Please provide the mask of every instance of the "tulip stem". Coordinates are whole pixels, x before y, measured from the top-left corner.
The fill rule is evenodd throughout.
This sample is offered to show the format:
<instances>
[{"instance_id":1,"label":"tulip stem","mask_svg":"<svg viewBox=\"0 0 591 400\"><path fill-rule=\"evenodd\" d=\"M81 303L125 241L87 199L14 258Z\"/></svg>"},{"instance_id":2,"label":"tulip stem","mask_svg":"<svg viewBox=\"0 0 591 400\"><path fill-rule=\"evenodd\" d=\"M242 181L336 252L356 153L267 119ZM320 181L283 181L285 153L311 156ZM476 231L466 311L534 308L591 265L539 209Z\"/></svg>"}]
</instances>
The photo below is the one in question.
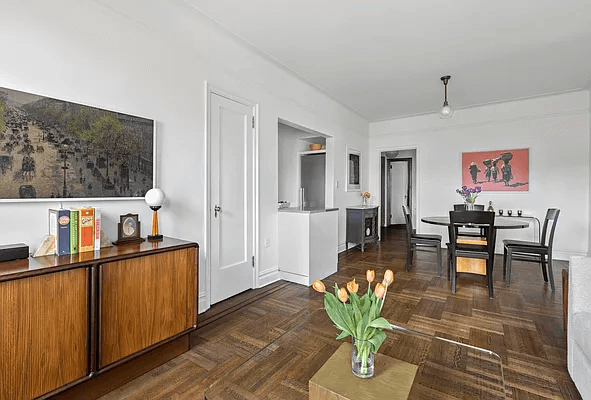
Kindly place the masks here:
<instances>
[{"instance_id":1,"label":"tulip stem","mask_svg":"<svg viewBox=\"0 0 591 400\"><path fill-rule=\"evenodd\" d=\"M383 307L385 300L387 294L388 286L386 286L383 298L382 297L382 302L380 306L380 310L379 314L381 314L381 311Z\"/></svg>"}]
</instances>

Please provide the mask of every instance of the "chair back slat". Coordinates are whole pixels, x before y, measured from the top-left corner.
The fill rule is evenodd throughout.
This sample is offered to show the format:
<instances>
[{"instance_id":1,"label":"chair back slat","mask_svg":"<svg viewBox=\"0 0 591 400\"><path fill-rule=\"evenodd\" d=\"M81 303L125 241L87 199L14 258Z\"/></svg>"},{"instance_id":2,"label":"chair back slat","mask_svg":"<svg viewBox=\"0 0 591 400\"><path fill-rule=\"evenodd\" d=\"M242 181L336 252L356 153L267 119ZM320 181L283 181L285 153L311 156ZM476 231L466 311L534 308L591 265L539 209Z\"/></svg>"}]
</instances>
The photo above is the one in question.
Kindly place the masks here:
<instances>
[{"instance_id":1,"label":"chair back slat","mask_svg":"<svg viewBox=\"0 0 591 400\"><path fill-rule=\"evenodd\" d=\"M406 224L407 238L409 245L410 243L411 237L413 233L413 229L411 217L407 206L402 204L402 208L405 219Z\"/></svg>"},{"instance_id":2,"label":"chair back slat","mask_svg":"<svg viewBox=\"0 0 591 400\"><path fill-rule=\"evenodd\" d=\"M466 210L466 206L463 202L462 204L454 204L454 211L464 211ZM483 211L485 210L484 205L480 204L474 204L474 210L477 211Z\"/></svg>"},{"instance_id":3,"label":"chair back slat","mask_svg":"<svg viewBox=\"0 0 591 400\"><path fill-rule=\"evenodd\" d=\"M488 252L491 256L494 255L494 251L496 236L496 230L494 227L495 213L484 211L449 211L450 219L450 241L453 245L457 243L458 233L458 229L464 227L469 227L480 228L484 230L484 235L487 240L487 248Z\"/></svg>"},{"instance_id":4,"label":"chair back slat","mask_svg":"<svg viewBox=\"0 0 591 400\"><path fill-rule=\"evenodd\" d=\"M550 253L553 245L553 243L555 229L560 211L560 210L555 208L551 208L547 210L547 212L544 221L542 232L540 239L540 244L548 246ZM547 243L546 240L546 236L548 232L548 226L551 222L550 232Z\"/></svg>"}]
</instances>

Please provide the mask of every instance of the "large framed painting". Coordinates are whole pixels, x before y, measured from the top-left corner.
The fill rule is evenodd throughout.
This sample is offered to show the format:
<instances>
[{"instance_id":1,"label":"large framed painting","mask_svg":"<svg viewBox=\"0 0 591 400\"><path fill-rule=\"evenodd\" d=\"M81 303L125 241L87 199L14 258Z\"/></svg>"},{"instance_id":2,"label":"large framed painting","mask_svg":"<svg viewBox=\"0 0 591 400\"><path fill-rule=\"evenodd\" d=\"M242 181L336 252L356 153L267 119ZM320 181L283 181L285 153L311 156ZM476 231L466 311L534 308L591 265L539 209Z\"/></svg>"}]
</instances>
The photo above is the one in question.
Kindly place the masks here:
<instances>
[{"instance_id":1,"label":"large framed painting","mask_svg":"<svg viewBox=\"0 0 591 400\"><path fill-rule=\"evenodd\" d=\"M132 198L143 197L147 191L153 187L154 163L155 124L153 120L0 87L0 201L13 201L25 199L79 199Z\"/></svg>"},{"instance_id":2,"label":"large framed painting","mask_svg":"<svg viewBox=\"0 0 591 400\"><path fill-rule=\"evenodd\" d=\"M346 152L346 177L347 175L346 191L361 191L361 152L357 150L347 147Z\"/></svg>"},{"instance_id":3,"label":"large framed painting","mask_svg":"<svg viewBox=\"0 0 591 400\"><path fill-rule=\"evenodd\" d=\"M466 186L470 187L479 186L485 191L510 192L525 192L529 191L529 149L502 150L493 151L471 152L462 153L462 186Z\"/></svg>"}]
</instances>

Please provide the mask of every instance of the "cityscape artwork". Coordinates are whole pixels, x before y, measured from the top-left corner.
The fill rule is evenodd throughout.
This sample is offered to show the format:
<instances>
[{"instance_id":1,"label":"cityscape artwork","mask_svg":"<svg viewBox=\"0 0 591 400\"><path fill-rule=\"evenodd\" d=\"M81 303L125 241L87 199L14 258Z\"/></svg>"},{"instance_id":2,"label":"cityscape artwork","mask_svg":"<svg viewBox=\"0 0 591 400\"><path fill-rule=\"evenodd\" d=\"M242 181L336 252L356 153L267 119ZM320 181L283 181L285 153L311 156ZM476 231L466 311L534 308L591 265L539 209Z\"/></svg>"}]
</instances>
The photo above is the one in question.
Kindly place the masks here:
<instances>
[{"instance_id":1,"label":"cityscape artwork","mask_svg":"<svg viewBox=\"0 0 591 400\"><path fill-rule=\"evenodd\" d=\"M474 152L468 152L462 153L462 186L472 187L479 186L485 191L516 191L525 192L529 191L529 149L524 149L505 150Z\"/></svg>"},{"instance_id":2,"label":"cityscape artwork","mask_svg":"<svg viewBox=\"0 0 591 400\"><path fill-rule=\"evenodd\" d=\"M148 119L27 93L0 87L0 199L101 198L141 197L153 186L154 140L154 121Z\"/></svg>"}]
</instances>

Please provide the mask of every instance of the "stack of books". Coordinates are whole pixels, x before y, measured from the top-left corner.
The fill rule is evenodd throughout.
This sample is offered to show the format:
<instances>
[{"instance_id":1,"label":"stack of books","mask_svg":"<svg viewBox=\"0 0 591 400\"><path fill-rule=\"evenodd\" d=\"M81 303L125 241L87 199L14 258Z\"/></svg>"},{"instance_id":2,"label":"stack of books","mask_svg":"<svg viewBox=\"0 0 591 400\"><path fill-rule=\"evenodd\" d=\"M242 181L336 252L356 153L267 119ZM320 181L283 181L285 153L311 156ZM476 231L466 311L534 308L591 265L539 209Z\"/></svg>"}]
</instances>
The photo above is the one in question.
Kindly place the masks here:
<instances>
[{"instance_id":1,"label":"stack of books","mask_svg":"<svg viewBox=\"0 0 591 400\"><path fill-rule=\"evenodd\" d=\"M56 209L49 209L49 234L55 238L55 254L59 256L64 255L93 251L99 251L101 242L101 212L99 208L87 207L82 208Z\"/></svg>"}]
</instances>

